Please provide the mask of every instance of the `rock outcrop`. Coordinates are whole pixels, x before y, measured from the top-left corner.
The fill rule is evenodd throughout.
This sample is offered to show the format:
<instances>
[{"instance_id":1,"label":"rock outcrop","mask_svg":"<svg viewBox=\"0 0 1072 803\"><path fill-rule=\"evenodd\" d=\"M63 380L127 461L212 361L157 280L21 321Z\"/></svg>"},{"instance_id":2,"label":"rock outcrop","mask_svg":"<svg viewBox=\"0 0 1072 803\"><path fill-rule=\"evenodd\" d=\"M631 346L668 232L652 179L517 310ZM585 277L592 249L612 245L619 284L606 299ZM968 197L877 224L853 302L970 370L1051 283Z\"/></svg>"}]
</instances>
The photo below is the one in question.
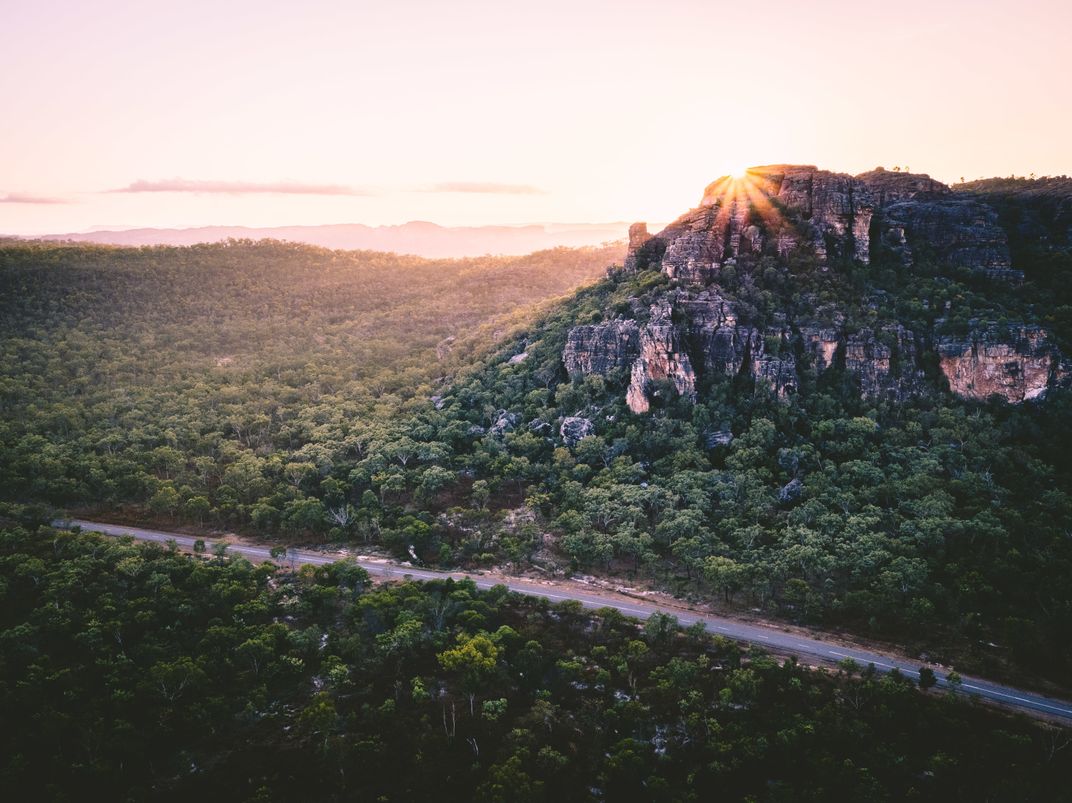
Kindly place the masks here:
<instances>
[{"instance_id":1,"label":"rock outcrop","mask_svg":"<svg viewBox=\"0 0 1072 803\"><path fill-rule=\"evenodd\" d=\"M754 359L751 364L751 374L756 381L771 388L779 398L785 398L789 393L796 392L798 385L798 378L795 359L790 353L778 356L772 355L762 355Z\"/></svg>"},{"instance_id":2,"label":"rock outcrop","mask_svg":"<svg viewBox=\"0 0 1072 803\"><path fill-rule=\"evenodd\" d=\"M776 165L749 169L747 176L762 191L804 224L811 244L820 260L824 262L829 258L851 256L865 263L870 260L870 223L875 210L874 199L866 185L849 175L822 171L813 166Z\"/></svg>"},{"instance_id":3,"label":"rock outcrop","mask_svg":"<svg viewBox=\"0 0 1072 803\"><path fill-rule=\"evenodd\" d=\"M570 375L629 373L626 403L635 414L648 411L659 386L665 384L683 397L694 397L699 381L720 376L750 378L782 398L797 391L804 373L842 369L858 379L862 396L899 402L932 386L924 369L925 354L936 352L953 393L978 400L996 393L1013 403L1034 399L1065 376L1059 355L1042 329L1018 325L1005 334L983 327L967 338L939 338L931 331L913 332L898 324L848 329L840 312L796 320L776 311L771 322L761 327L742 317L719 282L723 272L733 266L738 274L772 264L833 267L850 258L863 263L891 251L907 269L925 259L950 269L965 268L996 279L1018 281L1019 273L1012 268L1008 243L994 209L976 198L957 193L926 175L878 169L856 176L823 171L813 166L775 165L753 168L742 179L722 178L706 187L699 206L652 236L643 222L631 226L626 271L660 270L676 282L647 312L636 310L634 319L579 326L570 331L561 359Z\"/></svg>"},{"instance_id":4,"label":"rock outcrop","mask_svg":"<svg viewBox=\"0 0 1072 803\"><path fill-rule=\"evenodd\" d=\"M643 223L632 226L626 268L630 270L658 267L673 279L686 283L705 284L716 281L719 269L742 258L770 255L782 258L805 249L823 264L848 257L869 264L879 247L890 248L909 268L921 253L951 267L965 267L998 279L1018 280L1023 277L1011 269L1007 239L991 207L975 199L955 196L949 187L927 176L879 169L855 176L820 170L814 166L773 165L751 168L743 179L722 178L705 188L699 207L681 217L652 237ZM875 230L882 234L878 242L871 242Z\"/></svg>"},{"instance_id":5,"label":"rock outcrop","mask_svg":"<svg viewBox=\"0 0 1072 803\"><path fill-rule=\"evenodd\" d=\"M650 408L649 390L653 382L669 380L679 395L692 398L695 394L695 375L687 352L682 346L679 329L673 323L669 301L652 307L650 321L640 332L640 354L632 366L630 383L626 395L627 404L634 413L647 412Z\"/></svg>"},{"instance_id":6,"label":"rock outcrop","mask_svg":"<svg viewBox=\"0 0 1072 803\"><path fill-rule=\"evenodd\" d=\"M898 171L888 171L880 167L871 171L857 175L855 179L865 186L877 208L884 208L894 203L910 200L919 197L952 196L951 188L925 174L916 174Z\"/></svg>"},{"instance_id":7,"label":"rock outcrop","mask_svg":"<svg viewBox=\"0 0 1072 803\"><path fill-rule=\"evenodd\" d=\"M730 445L734 438L732 431L728 430L719 430L705 435L703 439L705 445L708 450L712 450L721 447L726 447Z\"/></svg>"},{"instance_id":8,"label":"rock outcrop","mask_svg":"<svg viewBox=\"0 0 1072 803\"><path fill-rule=\"evenodd\" d=\"M798 478L794 478L780 489L778 496L779 502L786 505L790 505L799 500L803 492L803 482Z\"/></svg>"},{"instance_id":9,"label":"rock outcrop","mask_svg":"<svg viewBox=\"0 0 1072 803\"><path fill-rule=\"evenodd\" d=\"M560 428L560 435L564 443L568 446L574 446L582 439L594 434L594 424L590 419L579 416L571 416L563 419Z\"/></svg>"},{"instance_id":10,"label":"rock outcrop","mask_svg":"<svg viewBox=\"0 0 1072 803\"><path fill-rule=\"evenodd\" d=\"M505 410L499 410L496 414L496 420L488 430L488 434L495 436L501 436L515 429L520 419L518 414Z\"/></svg>"},{"instance_id":11,"label":"rock outcrop","mask_svg":"<svg viewBox=\"0 0 1072 803\"><path fill-rule=\"evenodd\" d=\"M569 333L562 359L569 374L588 374L607 375L616 369L629 367L640 354L640 328L634 320L617 320L599 324L574 327Z\"/></svg>"},{"instance_id":12,"label":"rock outcrop","mask_svg":"<svg viewBox=\"0 0 1072 803\"><path fill-rule=\"evenodd\" d=\"M992 278L1018 283L1024 278L1022 272L1013 270L1005 231L998 225L997 214L989 205L968 199L937 199L899 202L886 208L882 215L882 242L899 255L903 264L910 267L921 254L937 264L954 268L964 267Z\"/></svg>"},{"instance_id":13,"label":"rock outcrop","mask_svg":"<svg viewBox=\"0 0 1072 803\"><path fill-rule=\"evenodd\" d=\"M801 326L800 331L802 350L812 367L819 372L834 366L843 338L836 329L816 326Z\"/></svg>"},{"instance_id":14,"label":"rock outcrop","mask_svg":"<svg viewBox=\"0 0 1072 803\"><path fill-rule=\"evenodd\" d=\"M1056 349L1043 329L1033 326L1018 326L1010 332L1001 333L994 327L980 328L967 337L941 337L937 344L940 368L954 394L982 400L996 394L1013 404L1041 397L1055 383L1065 379L1067 372Z\"/></svg>"},{"instance_id":15,"label":"rock outcrop","mask_svg":"<svg viewBox=\"0 0 1072 803\"><path fill-rule=\"evenodd\" d=\"M687 338L691 352L701 357L696 363L702 375L710 374L737 375L755 348L756 332L750 327L739 326L737 316L731 304L715 288L708 288L694 297L688 297L678 302L688 323Z\"/></svg>"},{"instance_id":16,"label":"rock outcrop","mask_svg":"<svg viewBox=\"0 0 1072 803\"><path fill-rule=\"evenodd\" d=\"M846 338L844 350L845 370L859 379L862 395L866 398L886 398L896 401L902 401L909 396L920 391L924 378L920 365L920 352L915 334L899 325L890 325L877 332L867 329L856 332Z\"/></svg>"},{"instance_id":17,"label":"rock outcrop","mask_svg":"<svg viewBox=\"0 0 1072 803\"><path fill-rule=\"evenodd\" d=\"M630 226L628 234L628 248L626 257L624 263L624 269L629 272L635 272L638 268L638 261L637 256L640 249L652 238L647 229L646 223L642 222L637 222Z\"/></svg>"},{"instance_id":18,"label":"rock outcrop","mask_svg":"<svg viewBox=\"0 0 1072 803\"><path fill-rule=\"evenodd\" d=\"M658 236L657 240L664 244L661 260L661 268L670 278L694 284L705 284L715 279L718 271L725 259L734 253L726 246L732 235L720 208L703 208L683 217ZM656 242L654 237L648 244Z\"/></svg>"},{"instance_id":19,"label":"rock outcrop","mask_svg":"<svg viewBox=\"0 0 1072 803\"><path fill-rule=\"evenodd\" d=\"M1043 328L1018 325L1010 335L988 327L965 337L925 338L897 324L847 333L827 328L807 327L760 330L739 324L730 315L711 319L698 318L681 324L668 323L665 317L640 329L640 351L631 366L626 402L635 414L649 411L653 383L667 379L680 396L695 397L698 375L750 376L782 398L798 390L802 370L820 373L839 366L858 380L862 397L900 402L926 391L928 384L923 367L923 353L930 348L938 353L940 368L954 394L979 401L996 394L1012 404L1039 398L1050 388L1067 379L1070 373ZM684 307L712 309L710 297L701 303L694 299Z\"/></svg>"}]
</instances>

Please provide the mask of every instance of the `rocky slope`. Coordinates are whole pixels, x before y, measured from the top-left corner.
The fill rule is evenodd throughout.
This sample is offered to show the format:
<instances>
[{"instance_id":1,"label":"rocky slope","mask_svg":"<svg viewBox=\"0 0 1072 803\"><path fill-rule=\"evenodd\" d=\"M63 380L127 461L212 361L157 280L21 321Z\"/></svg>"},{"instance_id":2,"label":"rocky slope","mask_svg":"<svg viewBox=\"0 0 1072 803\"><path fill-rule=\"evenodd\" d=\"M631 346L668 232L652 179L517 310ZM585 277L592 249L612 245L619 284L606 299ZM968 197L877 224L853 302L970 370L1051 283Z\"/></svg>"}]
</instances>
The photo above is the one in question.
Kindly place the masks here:
<instances>
[{"instance_id":1,"label":"rocky slope","mask_svg":"<svg viewBox=\"0 0 1072 803\"><path fill-rule=\"evenodd\" d=\"M979 180L956 185L955 190L959 196L973 198L995 207L1005 215L1011 238L1022 244L1044 251L1067 250L1072 249L1072 176L1054 176L1039 178L999 178Z\"/></svg>"},{"instance_id":2,"label":"rocky slope","mask_svg":"<svg viewBox=\"0 0 1072 803\"><path fill-rule=\"evenodd\" d=\"M634 310L632 317L572 329L562 359L570 375L628 373L627 403L635 413L648 412L654 394L667 382L679 394L690 398L704 375L750 376L783 397L796 391L804 371L819 374L837 366L858 379L862 396L900 399L929 390L924 371L926 354L938 354L938 367L953 393L977 400L997 395L1012 403L1038 398L1069 374L1064 360L1044 329L1024 323L973 321L967 332L948 336L938 325L927 331L913 331L894 321L872 328L851 328L836 318L778 313L758 325L722 287L726 274L809 259L822 270L838 270L853 261L866 265L881 258L907 272L921 262L999 283L1019 284L1023 275L1013 268L1007 237L993 208L975 197L963 197L925 175L877 170L855 176L822 171L813 166L777 165L750 169L744 178L723 177L707 187L698 206L652 237L642 222L631 227L625 271L660 271L672 280L670 289L647 309Z\"/></svg>"}]
</instances>

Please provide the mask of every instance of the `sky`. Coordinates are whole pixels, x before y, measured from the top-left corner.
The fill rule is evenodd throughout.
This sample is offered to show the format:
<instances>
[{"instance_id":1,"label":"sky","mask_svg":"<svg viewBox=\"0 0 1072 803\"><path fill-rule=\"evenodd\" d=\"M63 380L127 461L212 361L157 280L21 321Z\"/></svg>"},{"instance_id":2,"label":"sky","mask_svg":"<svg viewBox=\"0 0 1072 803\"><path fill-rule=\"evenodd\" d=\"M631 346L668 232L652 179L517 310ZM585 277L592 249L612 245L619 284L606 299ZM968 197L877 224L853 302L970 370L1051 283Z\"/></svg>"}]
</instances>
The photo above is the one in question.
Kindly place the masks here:
<instances>
[{"instance_id":1,"label":"sky","mask_svg":"<svg viewBox=\"0 0 1072 803\"><path fill-rule=\"evenodd\" d=\"M895 164L950 182L984 176L1072 173L1072 53L1067 44L1072 8L1068 0L904 0L898 4L865 0L659 0L532 0L250 1L0 0L0 233L68 233L98 227L432 222L454 225L670 220L697 203L707 182L750 165L791 161L852 173Z\"/></svg>"}]
</instances>

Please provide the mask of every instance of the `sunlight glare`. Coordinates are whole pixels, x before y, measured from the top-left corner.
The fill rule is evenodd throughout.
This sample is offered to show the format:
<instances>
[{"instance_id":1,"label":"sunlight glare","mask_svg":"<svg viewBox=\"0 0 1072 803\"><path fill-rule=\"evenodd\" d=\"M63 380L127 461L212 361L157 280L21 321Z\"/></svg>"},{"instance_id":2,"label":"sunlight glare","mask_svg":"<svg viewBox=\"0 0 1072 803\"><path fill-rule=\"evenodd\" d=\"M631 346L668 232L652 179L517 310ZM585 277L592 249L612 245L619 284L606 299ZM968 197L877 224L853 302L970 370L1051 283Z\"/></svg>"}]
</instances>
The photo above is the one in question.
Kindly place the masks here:
<instances>
[{"instance_id":1,"label":"sunlight glare","mask_svg":"<svg viewBox=\"0 0 1072 803\"><path fill-rule=\"evenodd\" d=\"M734 160L730 159L718 162L712 174L722 177L727 177L737 181L744 179L751 164L741 160Z\"/></svg>"}]
</instances>

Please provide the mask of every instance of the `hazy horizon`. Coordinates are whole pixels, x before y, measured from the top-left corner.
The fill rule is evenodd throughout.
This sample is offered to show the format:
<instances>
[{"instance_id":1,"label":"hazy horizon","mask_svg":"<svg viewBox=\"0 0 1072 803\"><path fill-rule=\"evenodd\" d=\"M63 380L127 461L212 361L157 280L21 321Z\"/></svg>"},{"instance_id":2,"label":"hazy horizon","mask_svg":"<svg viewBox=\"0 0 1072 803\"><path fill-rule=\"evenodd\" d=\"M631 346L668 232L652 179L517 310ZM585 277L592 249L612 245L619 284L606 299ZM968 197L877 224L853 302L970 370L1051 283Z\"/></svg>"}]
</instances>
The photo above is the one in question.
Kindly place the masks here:
<instances>
[{"instance_id":1,"label":"hazy horizon","mask_svg":"<svg viewBox=\"0 0 1072 803\"><path fill-rule=\"evenodd\" d=\"M0 134L0 148L11 157L0 180L0 233L31 235L84 231L91 226L156 227L320 225L357 222L375 226L427 219L442 225L519 225L539 221L670 220L694 204L707 181L756 163L806 163L847 173L906 165L950 184L964 177L1071 173L1072 58L1063 41L1072 12L1057 0L929 3L911 0L892 13L886 6L830 0L806 4L775 0L758 16L737 4L678 0L653 7L635 2L552 2L531 8L472 0L448 7L418 0L385 5L316 0L297 11L280 3L197 1L175 7L108 0L93 5L48 1L7 7L0 87L13 114Z\"/></svg>"},{"instance_id":2,"label":"hazy horizon","mask_svg":"<svg viewBox=\"0 0 1072 803\"><path fill-rule=\"evenodd\" d=\"M418 256L431 259L477 257L486 255L519 256L559 247L599 247L612 243L621 243L624 248L629 222L561 224L557 223L541 224L444 227L429 221L409 221L403 224L372 227L360 223L262 227L228 226L107 228L84 232L51 233L28 238L63 242L67 241L124 246L184 246L225 241L231 239L270 239L301 243L338 250L368 250Z\"/></svg>"}]
</instances>

